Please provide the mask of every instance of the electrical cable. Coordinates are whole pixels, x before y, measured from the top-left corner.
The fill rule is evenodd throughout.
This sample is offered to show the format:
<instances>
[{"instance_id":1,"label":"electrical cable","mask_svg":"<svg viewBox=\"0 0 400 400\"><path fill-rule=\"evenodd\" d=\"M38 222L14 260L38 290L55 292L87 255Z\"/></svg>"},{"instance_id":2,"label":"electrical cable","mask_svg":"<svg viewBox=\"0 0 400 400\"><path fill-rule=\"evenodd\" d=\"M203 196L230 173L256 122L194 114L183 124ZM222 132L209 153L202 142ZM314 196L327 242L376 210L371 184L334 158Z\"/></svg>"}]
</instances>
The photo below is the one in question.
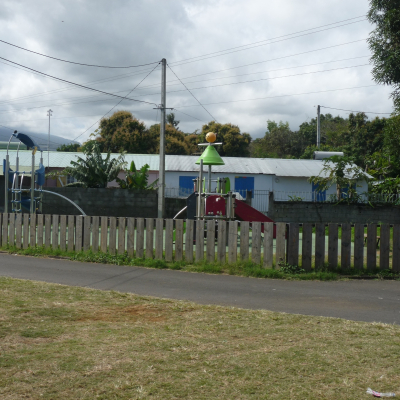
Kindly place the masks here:
<instances>
[{"instance_id":1,"label":"electrical cable","mask_svg":"<svg viewBox=\"0 0 400 400\"><path fill-rule=\"evenodd\" d=\"M361 88L374 87L379 87L382 85L378 85L374 84L375 85L368 85L353 87L335 89L331 89L322 91L306 92L304 93L290 94L271 96L257 98L236 100L208 103L204 104L205 106L209 105L213 105L233 103L250 101L254 101L268 99L284 97L296 96L323 93L332 92L336 91L349 90ZM194 105L181 105L178 107L182 108L196 107L200 106L197 104L192 104Z\"/></svg>"},{"instance_id":2,"label":"electrical cable","mask_svg":"<svg viewBox=\"0 0 400 400\"><path fill-rule=\"evenodd\" d=\"M190 59L187 59L188 61L183 60L175 62L170 62L174 66L179 66L184 65L190 63L206 60L211 58L218 57L226 55L256 48L270 44L273 44L301 37L318 33L329 30L334 29L345 26L360 22L367 21L366 17L365 19L358 21L349 23L315 31L279 40L274 40L279 38L267 39L271 42L256 45L242 49L239 49L231 51L227 51L221 54L206 56L206 54L203 58L199 58L203 56L194 57ZM313 28L316 29L318 28ZM284 35L287 36L289 35Z\"/></svg>"},{"instance_id":3,"label":"electrical cable","mask_svg":"<svg viewBox=\"0 0 400 400\"><path fill-rule=\"evenodd\" d=\"M330 107L324 106L320 106L321 108L325 108L330 109L344 111L348 112L363 113L368 114L391 115L392 113L373 112L361 111L349 110L337 108Z\"/></svg>"},{"instance_id":4,"label":"electrical cable","mask_svg":"<svg viewBox=\"0 0 400 400\"><path fill-rule=\"evenodd\" d=\"M172 109L180 113L192 118L197 120L201 122L204 122L204 120L200 120L199 118L193 116L179 110L180 109L174 108Z\"/></svg>"},{"instance_id":5,"label":"electrical cable","mask_svg":"<svg viewBox=\"0 0 400 400\"><path fill-rule=\"evenodd\" d=\"M368 55L364 56L353 57L344 59L333 60L324 62L295 66L263 71L247 73L243 74L207 79L203 79L198 81L194 81L186 82L186 84L194 83L211 81L215 80L233 78L244 76L259 74L267 73L286 70L313 66L327 64L335 63L345 61L357 59L371 57ZM159 86L159 84L150 85L142 86L141 90L152 87ZM174 84L166 85L169 87L179 85L179 82ZM166 83L172 82L179 81L177 80L172 80ZM184 78L185 79L189 79L192 77Z\"/></svg>"},{"instance_id":6,"label":"electrical cable","mask_svg":"<svg viewBox=\"0 0 400 400\"><path fill-rule=\"evenodd\" d=\"M213 117L213 116L204 106L194 95L187 87L179 78L176 74L171 68L169 65L167 63L168 67L175 76L182 84L186 89L199 104L213 119L213 120L217 122L216 118Z\"/></svg>"},{"instance_id":7,"label":"electrical cable","mask_svg":"<svg viewBox=\"0 0 400 400\"><path fill-rule=\"evenodd\" d=\"M75 138L74 141L84 134L103 118L108 114L116 107L139 86L154 70L158 67L160 63L158 63L140 82L131 90L129 92L126 96L125 98L123 98L114 106L105 114L97 121L88 128L82 133Z\"/></svg>"},{"instance_id":8,"label":"electrical cable","mask_svg":"<svg viewBox=\"0 0 400 400\"><path fill-rule=\"evenodd\" d=\"M140 100L133 99L120 96L103 91L96 89L92 88L79 84L60 78L50 75L34 69L17 63L9 60L2 57L0 57L0 59L2 59L16 65L20 66L29 70L32 71L36 72L44 76L46 76L59 81L65 82L72 85L83 88L84 89L93 91L97 92L111 96L129 100L132 101L144 103L148 104L157 105L154 103L152 103Z\"/></svg>"},{"instance_id":9,"label":"electrical cable","mask_svg":"<svg viewBox=\"0 0 400 400\"><path fill-rule=\"evenodd\" d=\"M19 97L7 100L0 101L0 104L5 103L26 99L34 97L46 95L64 91L72 90L76 88L72 85L68 85L70 86L45 92L24 96ZM139 75L143 74L147 72L152 69L142 70L134 73L124 74L118 75L114 77L104 78L99 80L91 81L83 83L84 85L89 84L97 83L97 84L125 78L128 77ZM2 62L1 63L10 67L16 68L26 72L29 72L22 68ZM42 77L42 75L31 72L31 73Z\"/></svg>"},{"instance_id":10,"label":"electrical cable","mask_svg":"<svg viewBox=\"0 0 400 400\"><path fill-rule=\"evenodd\" d=\"M364 66L370 66L370 64L363 64L359 65L345 67L337 68L327 70L307 72L296 74L288 75L277 77L263 78L238 82L228 83L216 85L207 86L191 88L190 89L193 90L207 89L212 88L226 86L236 85L240 84L257 82L270 80L286 78L291 77L307 75L319 73L329 72L333 71L346 69ZM183 89L180 90L168 91L169 94L174 93L186 91ZM147 94L138 95L138 97L143 96L150 96L158 93L145 93ZM185 85L186 90L189 90Z\"/></svg>"},{"instance_id":11,"label":"electrical cable","mask_svg":"<svg viewBox=\"0 0 400 400\"><path fill-rule=\"evenodd\" d=\"M312 50L300 53L297 53L277 58L239 66L210 72L187 77L181 79L188 79L196 77L203 76L240 68L268 62L275 61L282 59L296 56L310 53L342 46L345 45L351 44L362 41L365 41L365 39L361 39L359 40L353 41L340 44ZM41 93L35 95L25 96L26 98L29 97L41 96L42 95L54 93L59 91L72 90L73 88L66 87L66 88L57 89L52 91ZM122 75L118 75L117 78L126 76L132 74L124 74ZM180 81L178 79L169 81L170 82ZM22 97L13 99L11 101L24 98ZM92 81L86 83L94 83L99 81ZM146 72L150 69L142 70ZM139 73L135 73L134 75L141 74ZM13 67L15 67L11 65L5 64ZM21 68L17 69L25 70ZM151 86L145 86L145 88Z\"/></svg>"},{"instance_id":12,"label":"electrical cable","mask_svg":"<svg viewBox=\"0 0 400 400\"><path fill-rule=\"evenodd\" d=\"M5 41L0 39L0 42L20 49L28 52L48 58L58 61L72 64L84 66L101 68L114 69L123 69L140 67L145 66L152 65L156 63L158 63L161 61L157 61L149 63L139 65L125 66L106 66L82 63L70 61L54 57L30 50L14 44Z\"/></svg>"}]
</instances>

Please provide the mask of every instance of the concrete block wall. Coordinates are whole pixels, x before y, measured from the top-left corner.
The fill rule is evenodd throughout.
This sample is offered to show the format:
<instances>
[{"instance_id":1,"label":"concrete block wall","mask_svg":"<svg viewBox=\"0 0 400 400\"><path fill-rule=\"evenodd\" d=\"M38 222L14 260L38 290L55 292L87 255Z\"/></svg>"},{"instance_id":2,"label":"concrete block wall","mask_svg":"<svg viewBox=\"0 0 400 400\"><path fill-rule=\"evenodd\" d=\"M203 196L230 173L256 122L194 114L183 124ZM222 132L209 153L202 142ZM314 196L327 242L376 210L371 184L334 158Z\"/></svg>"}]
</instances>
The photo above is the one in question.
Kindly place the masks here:
<instances>
[{"instance_id":1,"label":"concrete block wall","mask_svg":"<svg viewBox=\"0 0 400 400\"><path fill-rule=\"evenodd\" d=\"M142 218L157 218L157 212L158 202L157 191L133 190L129 190L113 188L98 189L92 188L78 188L64 187L62 188L46 188L46 190L59 193L73 201L88 215L101 216L131 217ZM67 201L57 196L47 193L43 193L43 214L53 214L76 215L80 214L78 209ZM174 199L166 198L166 218L173 218L186 204L185 199Z\"/></svg>"},{"instance_id":2,"label":"concrete block wall","mask_svg":"<svg viewBox=\"0 0 400 400\"><path fill-rule=\"evenodd\" d=\"M372 207L366 204L344 204L309 202L275 202L273 198L273 193L270 194L268 216L273 220L277 222L282 222L315 223L319 222L330 223L342 223L346 222L351 223L388 223L392 224L396 223L400 223L400 206L385 205Z\"/></svg>"}]
</instances>

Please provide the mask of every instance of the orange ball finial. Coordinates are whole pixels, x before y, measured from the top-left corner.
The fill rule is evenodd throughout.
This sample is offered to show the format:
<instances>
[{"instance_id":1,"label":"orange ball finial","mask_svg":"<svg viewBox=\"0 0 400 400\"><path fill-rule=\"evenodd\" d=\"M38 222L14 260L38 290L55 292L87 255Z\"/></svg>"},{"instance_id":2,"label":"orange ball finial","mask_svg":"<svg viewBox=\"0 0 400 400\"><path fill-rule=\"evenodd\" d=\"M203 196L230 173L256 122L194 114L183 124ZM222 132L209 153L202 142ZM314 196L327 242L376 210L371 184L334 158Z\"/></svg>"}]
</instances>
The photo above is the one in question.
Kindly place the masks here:
<instances>
[{"instance_id":1,"label":"orange ball finial","mask_svg":"<svg viewBox=\"0 0 400 400\"><path fill-rule=\"evenodd\" d=\"M210 132L206 134L206 138L207 142L212 143L216 141L216 134L214 132Z\"/></svg>"}]
</instances>

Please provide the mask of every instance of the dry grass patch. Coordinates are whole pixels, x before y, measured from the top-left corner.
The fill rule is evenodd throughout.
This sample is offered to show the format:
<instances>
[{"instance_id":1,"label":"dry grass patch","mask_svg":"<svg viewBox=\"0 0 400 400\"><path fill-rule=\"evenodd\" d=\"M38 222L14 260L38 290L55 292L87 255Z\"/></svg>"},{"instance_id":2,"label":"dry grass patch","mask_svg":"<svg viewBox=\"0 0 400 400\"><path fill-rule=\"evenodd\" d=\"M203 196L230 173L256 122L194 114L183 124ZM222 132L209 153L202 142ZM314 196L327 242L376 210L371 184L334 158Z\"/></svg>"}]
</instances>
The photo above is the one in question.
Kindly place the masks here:
<instances>
[{"instance_id":1,"label":"dry grass patch","mask_svg":"<svg viewBox=\"0 0 400 400\"><path fill-rule=\"evenodd\" d=\"M0 277L0 399L252 399L358 399L369 398L365 393L367 386L380 390L400 392L400 326L354 322L337 319L312 317L210 306L202 306L187 302L140 297L135 295L10 279Z\"/></svg>"}]
</instances>

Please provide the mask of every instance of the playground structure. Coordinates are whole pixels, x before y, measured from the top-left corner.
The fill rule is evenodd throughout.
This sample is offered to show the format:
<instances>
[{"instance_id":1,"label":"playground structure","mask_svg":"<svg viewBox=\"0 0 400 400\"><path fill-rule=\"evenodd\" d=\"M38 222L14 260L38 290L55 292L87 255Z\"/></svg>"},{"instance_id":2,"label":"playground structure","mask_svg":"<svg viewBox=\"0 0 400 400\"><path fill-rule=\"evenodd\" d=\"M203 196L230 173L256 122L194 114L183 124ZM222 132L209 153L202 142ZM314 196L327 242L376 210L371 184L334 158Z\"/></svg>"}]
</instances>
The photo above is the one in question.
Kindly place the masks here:
<instances>
[{"instance_id":1,"label":"playground structure","mask_svg":"<svg viewBox=\"0 0 400 400\"><path fill-rule=\"evenodd\" d=\"M71 203L84 215L86 215L82 209L75 203L71 200L60 194L42 189L45 182L45 168L43 164L43 152L37 144L28 135L15 131L11 136L8 143L6 158L3 162L3 170L5 178L5 193L4 212L22 213L24 209L31 214L42 213L43 193L49 193L60 197ZM19 171L19 151L21 143L32 150L31 171ZM19 140L16 157L15 172L10 167L9 151L11 141L14 137ZM30 188L23 188L23 182L26 175L31 177ZM39 168L35 170L35 155L38 150L41 154L39 164ZM11 208L9 211L9 197L11 200Z\"/></svg>"},{"instance_id":2,"label":"playground structure","mask_svg":"<svg viewBox=\"0 0 400 400\"><path fill-rule=\"evenodd\" d=\"M231 191L229 178L218 178L212 181L212 165L224 165L224 162L214 147L223 143L215 143L216 135L211 132L206 135L207 143L198 144L206 147L203 153L196 162L200 166L198 178L194 179L194 192L187 199L187 206L174 217L177 218L183 211L187 210L187 218L197 220L234 221L236 220L254 222L274 222L265 215L238 198L237 194ZM203 178L203 166L208 165L208 178ZM211 192L212 182L217 182L216 192ZM275 227L274 229L274 237L276 236Z\"/></svg>"}]
</instances>

